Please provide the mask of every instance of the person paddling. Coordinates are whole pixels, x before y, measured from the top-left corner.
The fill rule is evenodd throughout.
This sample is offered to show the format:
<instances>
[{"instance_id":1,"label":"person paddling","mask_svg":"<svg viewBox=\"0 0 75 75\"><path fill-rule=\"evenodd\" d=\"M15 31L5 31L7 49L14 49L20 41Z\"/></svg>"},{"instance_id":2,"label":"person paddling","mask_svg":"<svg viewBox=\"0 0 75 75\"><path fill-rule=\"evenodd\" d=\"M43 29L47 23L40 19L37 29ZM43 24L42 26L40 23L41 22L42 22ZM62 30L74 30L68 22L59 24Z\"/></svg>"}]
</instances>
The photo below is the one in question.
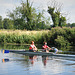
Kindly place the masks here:
<instances>
[{"instance_id":1,"label":"person paddling","mask_svg":"<svg viewBox=\"0 0 75 75\"><path fill-rule=\"evenodd\" d=\"M50 52L48 51L52 49L48 46L47 47L47 42L44 42L44 45L42 47L42 51L45 52Z\"/></svg>"},{"instance_id":2,"label":"person paddling","mask_svg":"<svg viewBox=\"0 0 75 75\"><path fill-rule=\"evenodd\" d=\"M31 46L30 44L29 51L32 52L36 52L37 50L36 46L34 45L34 41L31 41Z\"/></svg>"}]
</instances>

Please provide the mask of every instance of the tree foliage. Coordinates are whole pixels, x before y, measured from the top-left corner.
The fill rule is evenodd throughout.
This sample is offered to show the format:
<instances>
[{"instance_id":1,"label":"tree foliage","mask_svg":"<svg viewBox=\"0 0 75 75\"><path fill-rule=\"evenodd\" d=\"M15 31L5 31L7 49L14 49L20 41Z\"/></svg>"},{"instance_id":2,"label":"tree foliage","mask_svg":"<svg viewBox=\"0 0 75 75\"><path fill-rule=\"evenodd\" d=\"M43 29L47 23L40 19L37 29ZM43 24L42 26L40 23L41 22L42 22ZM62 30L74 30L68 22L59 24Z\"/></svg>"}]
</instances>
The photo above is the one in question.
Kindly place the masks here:
<instances>
[{"instance_id":1,"label":"tree foliage","mask_svg":"<svg viewBox=\"0 0 75 75\"><path fill-rule=\"evenodd\" d=\"M57 3L55 0L53 2L52 0L52 5L48 6L48 12L51 16L53 23L53 27L60 26L61 26L61 27L66 25L66 18L60 14L62 13L60 12L61 8L62 5Z\"/></svg>"},{"instance_id":2,"label":"tree foliage","mask_svg":"<svg viewBox=\"0 0 75 75\"><path fill-rule=\"evenodd\" d=\"M3 29L13 29L13 21L7 18L6 17L3 21Z\"/></svg>"},{"instance_id":3,"label":"tree foliage","mask_svg":"<svg viewBox=\"0 0 75 75\"><path fill-rule=\"evenodd\" d=\"M25 30L23 29L30 30L36 30L47 29L51 29L50 25L51 25L50 19L51 20L52 18L53 23L53 27L61 26L60 27L66 26L69 27L67 26L74 27L75 27L75 23L69 24L71 23L66 24L66 17L65 17L61 14L61 10L62 4L59 3L54 0L51 2L50 3L52 4L48 5L48 12L51 16L52 17L48 17L44 16L45 11L44 13L44 11L38 11L40 10L37 11L33 6L32 7L33 3L30 3L29 0L25 0L27 1L25 2L22 1L20 5L18 6L13 10L11 11L13 12L9 11L8 12L7 16L10 18L5 18L3 19L1 15L0 18L0 29L18 29Z\"/></svg>"},{"instance_id":4,"label":"tree foliage","mask_svg":"<svg viewBox=\"0 0 75 75\"><path fill-rule=\"evenodd\" d=\"M0 16L0 29L4 28L3 27L2 20L2 16Z\"/></svg>"},{"instance_id":5,"label":"tree foliage","mask_svg":"<svg viewBox=\"0 0 75 75\"><path fill-rule=\"evenodd\" d=\"M70 24L69 22L66 26L69 27L75 27L75 23Z\"/></svg>"},{"instance_id":6,"label":"tree foliage","mask_svg":"<svg viewBox=\"0 0 75 75\"><path fill-rule=\"evenodd\" d=\"M15 11L14 9L13 12L9 12L8 15L13 21L14 19L14 27L17 29L24 29L31 30L40 29L44 29L49 27L50 28L49 24L47 27L46 24L48 24L44 22L45 27L44 27L42 22L44 21L42 21L43 15L41 12L37 13L35 9L35 8L32 7L32 2L31 5L28 1L28 0L25 2L22 1L21 4L21 6L16 7ZM40 27L40 25L41 25L41 26ZM37 27L38 27L38 28L37 29Z\"/></svg>"}]
</instances>

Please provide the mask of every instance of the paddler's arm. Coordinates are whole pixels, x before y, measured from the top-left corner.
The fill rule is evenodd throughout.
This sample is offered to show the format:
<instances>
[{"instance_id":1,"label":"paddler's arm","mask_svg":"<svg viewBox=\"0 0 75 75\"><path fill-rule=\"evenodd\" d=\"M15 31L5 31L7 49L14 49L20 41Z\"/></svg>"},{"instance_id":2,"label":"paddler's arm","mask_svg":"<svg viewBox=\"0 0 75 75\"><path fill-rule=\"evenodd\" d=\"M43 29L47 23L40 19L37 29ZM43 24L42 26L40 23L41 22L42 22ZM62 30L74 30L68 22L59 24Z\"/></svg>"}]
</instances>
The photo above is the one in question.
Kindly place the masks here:
<instances>
[{"instance_id":1,"label":"paddler's arm","mask_svg":"<svg viewBox=\"0 0 75 75\"><path fill-rule=\"evenodd\" d=\"M37 47L35 45L34 49L37 50Z\"/></svg>"},{"instance_id":2,"label":"paddler's arm","mask_svg":"<svg viewBox=\"0 0 75 75\"><path fill-rule=\"evenodd\" d=\"M53 50L48 46L47 46L49 50Z\"/></svg>"},{"instance_id":3,"label":"paddler's arm","mask_svg":"<svg viewBox=\"0 0 75 75\"><path fill-rule=\"evenodd\" d=\"M46 49L43 45L42 48L42 49Z\"/></svg>"}]
</instances>

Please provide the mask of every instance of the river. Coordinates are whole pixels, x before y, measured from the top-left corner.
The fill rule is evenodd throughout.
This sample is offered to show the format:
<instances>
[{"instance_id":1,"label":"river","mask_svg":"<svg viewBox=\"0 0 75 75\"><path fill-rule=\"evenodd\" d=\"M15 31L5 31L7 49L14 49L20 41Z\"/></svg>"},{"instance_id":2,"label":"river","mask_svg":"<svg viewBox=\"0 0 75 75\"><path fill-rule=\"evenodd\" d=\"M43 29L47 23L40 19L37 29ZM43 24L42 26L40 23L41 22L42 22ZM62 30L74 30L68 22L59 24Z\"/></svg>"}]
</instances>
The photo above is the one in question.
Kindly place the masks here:
<instances>
[{"instance_id":1,"label":"river","mask_svg":"<svg viewBox=\"0 0 75 75\"><path fill-rule=\"evenodd\" d=\"M61 57L47 56L30 56L19 54L11 53L5 54L1 53L1 49L0 51L0 75L75 75L75 59L73 58L67 58Z\"/></svg>"}]
</instances>

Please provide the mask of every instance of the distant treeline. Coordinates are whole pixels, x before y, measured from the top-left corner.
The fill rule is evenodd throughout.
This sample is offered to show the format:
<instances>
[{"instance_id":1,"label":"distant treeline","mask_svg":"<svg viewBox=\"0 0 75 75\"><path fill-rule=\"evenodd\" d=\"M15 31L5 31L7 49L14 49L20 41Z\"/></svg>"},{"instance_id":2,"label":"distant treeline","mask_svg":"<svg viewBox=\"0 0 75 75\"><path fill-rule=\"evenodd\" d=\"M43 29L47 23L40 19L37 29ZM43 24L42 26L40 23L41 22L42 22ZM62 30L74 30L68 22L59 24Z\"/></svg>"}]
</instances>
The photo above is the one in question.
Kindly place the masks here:
<instances>
[{"instance_id":1,"label":"distant treeline","mask_svg":"<svg viewBox=\"0 0 75 75\"><path fill-rule=\"evenodd\" d=\"M8 18L4 18L3 20L2 16L0 16L0 29L20 29L20 30L24 30L24 29L27 30L27 28L25 27L25 24L24 25L22 23L21 24L19 23L19 24L14 24L14 23L17 22L17 23L21 21L16 21L14 22L15 21ZM34 24L32 30L51 29L52 25L50 25L44 22L44 21L41 21L42 22L36 23L35 25ZM70 24L70 23L67 24L66 25L65 27L75 27L75 23ZM22 25L21 25L22 24ZM29 30L30 30L30 29Z\"/></svg>"},{"instance_id":2,"label":"distant treeline","mask_svg":"<svg viewBox=\"0 0 75 75\"><path fill-rule=\"evenodd\" d=\"M29 25L20 19L12 20L8 18L4 18L4 20L1 15L0 17L0 29L13 29L26 30L36 30L49 29L51 28L48 22L47 23L43 21L37 22L31 22L33 23ZM47 19L47 21L48 21L48 20Z\"/></svg>"},{"instance_id":3,"label":"distant treeline","mask_svg":"<svg viewBox=\"0 0 75 75\"><path fill-rule=\"evenodd\" d=\"M71 24L67 24L66 21L66 17L65 17L61 14L59 9L61 9L61 7L60 7L58 2L56 2L52 1L52 4L48 6L48 10L47 11L45 10L39 11L39 10L34 8L32 5L34 3L29 3L29 0L27 0L24 2L22 1L20 5L14 8L16 9L12 10L12 11L13 12L9 11L7 13L8 18L4 18L4 20L1 15L0 18L0 29L14 29L25 30L23 29L28 30L36 30L47 29L51 29L51 27L56 27L60 26L61 27L66 26L75 27L75 23ZM44 17L44 13L45 14L47 13L51 16L46 16L46 14ZM51 19L53 23L53 25L51 25L51 24ZM58 6L53 6L56 5Z\"/></svg>"},{"instance_id":4,"label":"distant treeline","mask_svg":"<svg viewBox=\"0 0 75 75\"><path fill-rule=\"evenodd\" d=\"M30 44L32 40L36 43L34 44L43 44L44 41L46 41L50 47L52 45L53 46L62 47L63 48L71 46L75 46L75 27L72 28L68 27L59 28L61 27L56 27L54 28L53 28L50 30L35 31L26 31L22 30L24 31L20 30L0 30L0 43L6 43L4 44L11 43L26 44Z\"/></svg>"}]
</instances>

